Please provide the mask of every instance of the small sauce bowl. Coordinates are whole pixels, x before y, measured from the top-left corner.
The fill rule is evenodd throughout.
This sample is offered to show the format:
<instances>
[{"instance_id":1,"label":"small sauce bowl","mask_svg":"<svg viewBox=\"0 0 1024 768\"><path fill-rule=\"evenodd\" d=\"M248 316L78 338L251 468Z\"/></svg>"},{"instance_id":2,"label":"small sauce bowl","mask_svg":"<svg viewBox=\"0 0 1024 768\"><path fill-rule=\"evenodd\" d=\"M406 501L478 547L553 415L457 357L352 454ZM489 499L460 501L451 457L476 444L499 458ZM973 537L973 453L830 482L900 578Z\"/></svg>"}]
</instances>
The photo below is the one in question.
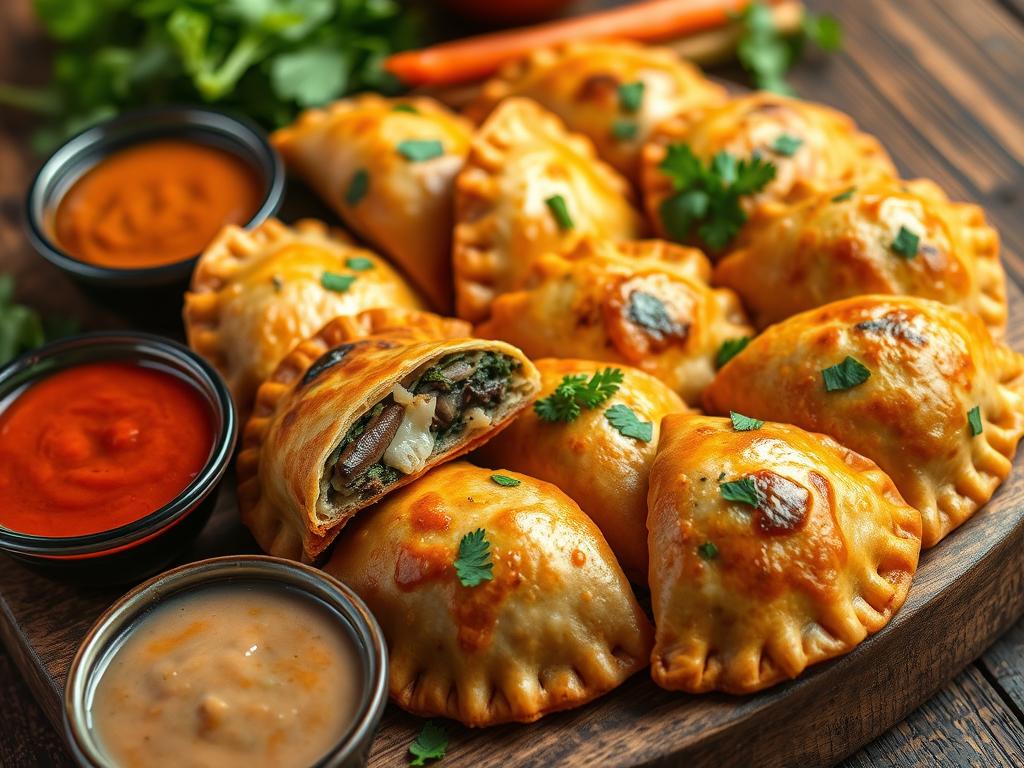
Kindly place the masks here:
<instances>
[{"instance_id":1,"label":"small sauce bowl","mask_svg":"<svg viewBox=\"0 0 1024 768\"><path fill-rule=\"evenodd\" d=\"M375 733L387 701L387 653L383 632L362 600L348 587L321 571L292 561L267 556L247 555L214 558L185 565L162 574L130 591L102 615L86 635L70 667L65 690L64 724L66 738L77 764L90 768L117 766L105 753L94 725L91 712L98 687L112 660L151 611L168 606L176 597L197 595L205 588L224 587L279 589L311 600L326 608L329 616L354 645L361 669L361 691L350 725L314 765L318 768L355 768L366 764ZM132 724L121 719L120 726L130 729ZM188 744L181 744L181 750L188 750Z\"/></svg>"},{"instance_id":2,"label":"small sauce bowl","mask_svg":"<svg viewBox=\"0 0 1024 768\"><path fill-rule=\"evenodd\" d=\"M159 571L185 548L204 526L215 504L219 486L232 458L237 436L237 419L232 399L222 379L205 361L183 345L154 335L135 332L90 333L60 340L28 353L0 369L0 413L7 408L29 387L54 373L88 363L119 361L141 365L173 375L193 387L210 409L213 440L207 460L194 479L169 502L137 520L112 529L83 535L54 537L23 533L0 526L0 550L36 569L57 576L66 576L90 583L125 583Z\"/></svg>"}]
</instances>

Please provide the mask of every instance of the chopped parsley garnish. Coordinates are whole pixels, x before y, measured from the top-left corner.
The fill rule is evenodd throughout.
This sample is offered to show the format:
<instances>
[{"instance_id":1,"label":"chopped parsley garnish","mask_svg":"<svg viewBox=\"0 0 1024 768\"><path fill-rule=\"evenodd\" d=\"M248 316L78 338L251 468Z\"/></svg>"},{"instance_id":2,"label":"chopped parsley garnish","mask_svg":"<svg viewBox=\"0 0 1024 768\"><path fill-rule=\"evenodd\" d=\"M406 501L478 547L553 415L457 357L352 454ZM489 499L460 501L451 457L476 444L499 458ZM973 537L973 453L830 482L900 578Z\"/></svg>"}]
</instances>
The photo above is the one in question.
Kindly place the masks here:
<instances>
[{"instance_id":1,"label":"chopped parsley garnish","mask_svg":"<svg viewBox=\"0 0 1024 768\"><path fill-rule=\"evenodd\" d=\"M917 253L919 244L919 236L909 230L905 227L901 226L895 238L890 245L890 249L895 253L907 259L911 259L915 257Z\"/></svg>"},{"instance_id":2,"label":"chopped parsley garnish","mask_svg":"<svg viewBox=\"0 0 1024 768\"><path fill-rule=\"evenodd\" d=\"M730 418L734 431L752 431L760 429L763 425L764 421L746 416L734 411L730 411Z\"/></svg>"},{"instance_id":3,"label":"chopped parsley garnish","mask_svg":"<svg viewBox=\"0 0 1024 768\"><path fill-rule=\"evenodd\" d=\"M414 162L419 162L429 160L444 155L443 143L439 140L410 140L402 140L397 147L398 152L409 161Z\"/></svg>"},{"instance_id":4,"label":"chopped parsley garnish","mask_svg":"<svg viewBox=\"0 0 1024 768\"><path fill-rule=\"evenodd\" d=\"M623 372L616 368L607 368L597 372L588 380L586 374L565 375L552 394L534 403L534 410L541 420L552 422L558 421L571 422L580 415L582 408L593 409L607 401L618 391L619 385L623 380Z\"/></svg>"},{"instance_id":5,"label":"chopped parsley garnish","mask_svg":"<svg viewBox=\"0 0 1024 768\"><path fill-rule=\"evenodd\" d=\"M636 81L634 82L621 84L618 88L619 106L622 111L628 113L635 113L640 109L643 99L645 86L642 81Z\"/></svg>"},{"instance_id":6,"label":"chopped parsley garnish","mask_svg":"<svg viewBox=\"0 0 1024 768\"><path fill-rule=\"evenodd\" d=\"M546 199L545 202L553 216L560 230L566 231L574 229L574 223L569 211L565 200L562 195L555 195Z\"/></svg>"},{"instance_id":7,"label":"chopped parsley garnish","mask_svg":"<svg viewBox=\"0 0 1024 768\"><path fill-rule=\"evenodd\" d=\"M345 198L346 205L355 206L364 198L368 191L370 178L368 172L364 169L359 169L353 176L346 191Z\"/></svg>"},{"instance_id":8,"label":"chopped parsley garnish","mask_svg":"<svg viewBox=\"0 0 1024 768\"><path fill-rule=\"evenodd\" d=\"M698 546L697 550L700 557L706 560L712 560L717 558L719 552L717 546L712 542L708 541Z\"/></svg>"},{"instance_id":9,"label":"chopped parsley garnish","mask_svg":"<svg viewBox=\"0 0 1024 768\"><path fill-rule=\"evenodd\" d=\"M367 271L373 269L374 267L372 260L364 257L353 257L346 259L345 263L348 268L358 272Z\"/></svg>"},{"instance_id":10,"label":"chopped parsley garnish","mask_svg":"<svg viewBox=\"0 0 1024 768\"><path fill-rule=\"evenodd\" d=\"M673 239L683 241L695 233L714 250L725 248L748 219L740 204L741 197L758 192L775 177L776 166L756 155L749 159L737 160L735 156L724 151L717 153L706 167L686 144L673 144L668 147L666 156L658 168L671 179L675 192L664 200L659 207L659 215L666 230Z\"/></svg>"},{"instance_id":11,"label":"chopped parsley garnish","mask_svg":"<svg viewBox=\"0 0 1024 768\"><path fill-rule=\"evenodd\" d=\"M719 487L720 493L724 500L738 502L757 508L760 499L759 493L753 478L746 477L739 480L722 483Z\"/></svg>"},{"instance_id":12,"label":"chopped parsley garnish","mask_svg":"<svg viewBox=\"0 0 1024 768\"><path fill-rule=\"evenodd\" d=\"M972 438L982 434L983 428L980 411L980 406L976 405L968 411L967 416L969 428Z\"/></svg>"},{"instance_id":13,"label":"chopped parsley garnish","mask_svg":"<svg viewBox=\"0 0 1024 768\"><path fill-rule=\"evenodd\" d=\"M637 124L633 120L619 118L614 121L612 127L612 134L616 139L624 141L630 140L636 137L638 130Z\"/></svg>"},{"instance_id":14,"label":"chopped parsley garnish","mask_svg":"<svg viewBox=\"0 0 1024 768\"><path fill-rule=\"evenodd\" d=\"M850 199L856 191L856 187L851 187L846 190L838 194L831 198L831 202L836 203L840 202L844 202Z\"/></svg>"},{"instance_id":15,"label":"chopped parsley garnish","mask_svg":"<svg viewBox=\"0 0 1024 768\"><path fill-rule=\"evenodd\" d=\"M664 303L654 295L641 291L635 291L630 294L628 310L629 319L649 332L655 339L660 340L668 336L685 336L688 326L679 323L670 316Z\"/></svg>"},{"instance_id":16,"label":"chopped parsley garnish","mask_svg":"<svg viewBox=\"0 0 1024 768\"><path fill-rule=\"evenodd\" d=\"M493 579L490 545L486 538L485 529L480 528L463 536L459 543L458 555L454 563L455 570L460 583L467 587L475 587L482 583Z\"/></svg>"},{"instance_id":17,"label":"chopped parsley garnish","mask_svg":"<svg viewBox=\"0 0 1024 768\"><path fill-rule=\"evenodd\" d=\"M521 485L521 480L500 474L493 474L489 477L493 482L501 486L508 487L515 487Z\"/></svg>"},{"instance_id":18,"label":"chopped parsley garnish","mask_svg":"<svg viewBox=\"0 0 1024 768\"><path fill-rule=\"evenodd\" d=\"M409 763L412 766L424 766L427 760L438 760L444 757L448 746L448 737L444 727L431 720L425 723L420 733L415 740L409 747L409 753L413 756Z\"/></svg>"},{"instance_id":19,"label":"chopped parsley garnish","mask_svg":"<svg viewBox=\"0 0 1024 768\"><path fill-rule=\"evenodd\" d=\"M720 368L743 350L750 343L750 337L744 336L725 340L721 345L716 356L716 365Z\"/></svg>"},{"instance_id":20,"label":"chopped parsley garnish","mask_svg":"<svg viewBox=\"0 0 1024 768\"><path fill-rule=\"evenodd\" d=\"M321 276L321 283L322 287L328 290L340 293L346 292L357 278L353 275L342 275L326 271Z\"/></svg>"},{"instance_id":21,"label":"chopped parsley garnish","mask_svg":"<svg viewBox=\"0 0 1024 768\"><path fill-rule=\"evenodd\" d=\"M827 392L846 390L859 385L866 381L870 376L869 369L851 356L847 356L842 362L822 370L822 374Z\"/></svg>"},{"instance_id":22,"label":"chopped parsley garnish","mask_svg":"<svg viewBox=\"0 0 1024 768\"><path fill-rule=\"evenodd\" d=\"M791 157L797 152L804 142L801 138L788 134L780 134L771 145L772 151L779 155L786 157Z\"/></svg>"},{"instance_id":23,"label":"chopped parsley garnish","mask_svg":"<svg viewBox=\"0 0 1024 768\"><path fill-rule=\"evenodd\" d=\"M419 114L419 110L414 106L410 104L406 103L402 103L395 105L392 109L393 112L401 112L415 114Z\"/></svg>"},{"instance_id":24,"label":"chopped parsley garnish","mask_svg":"<svg viewBox=\"0 0 1024 768\"><path fill-rule=\"evenodd\" d=\"M615 404L605 411L606 418L612 426L624 436L636 439L646 443L651 441L653 437L653 424L649 422L641 422L632 409L622 404Z\"/></svg>"}]
</instances>

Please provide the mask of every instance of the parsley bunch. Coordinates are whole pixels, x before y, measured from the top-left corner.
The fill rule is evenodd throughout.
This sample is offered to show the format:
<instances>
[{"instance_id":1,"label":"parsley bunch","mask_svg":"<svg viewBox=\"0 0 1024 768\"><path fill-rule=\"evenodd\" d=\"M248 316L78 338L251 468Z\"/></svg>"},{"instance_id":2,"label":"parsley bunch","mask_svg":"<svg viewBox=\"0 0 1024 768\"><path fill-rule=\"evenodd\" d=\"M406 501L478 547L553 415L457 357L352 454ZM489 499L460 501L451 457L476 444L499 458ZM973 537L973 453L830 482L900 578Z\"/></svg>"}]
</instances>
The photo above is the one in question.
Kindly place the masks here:
<instances>
[{"instance_id":1,"label":"parsley bunch","mask_svg":"<svg viewBox=\"0 0 1024 768\"><path fill-rule=\"evenodd\" d=\"M19 355L45 343L77 332L77 323L68 318L41 318L38 312L31 308L13 302L14 280L10 275L0 275L0 365L5 364Z\"/></svg>"},{"instance_id":2,"label":"parsley bunch","mask_svg":"<svg viewBox=\"0 0 1024 768\"><path fill-rule=\"evenodd\" d=\"M739 160L733 155L724 151L718 152L706 167L686 143L668 145L666 156L659 166L660 171L670 177L676 191L662 202L659 208L659 215L666 230L673 239L685 241L694 233L712 249L721 250L732 240L747 220L740 203L741 197L757 193L775 177L776 167L756 154L752 158Z\"/></svg>"},{"instance_id":3,"label":"parsley bunch","mask_svg":"<svg viewBox=\"0 0 1024 768\"><path fill-rule=\"evenodd\" d=\"M540 419L551 422L558 421L571 422L580 415L582 408L592 409L602 404L614 395L623 379L623 373L620 369L606 368L604 370L595 372L589 380L585 374L566 375L552 394L534 403L534 410Z\"/></svg>"}]
</instances>

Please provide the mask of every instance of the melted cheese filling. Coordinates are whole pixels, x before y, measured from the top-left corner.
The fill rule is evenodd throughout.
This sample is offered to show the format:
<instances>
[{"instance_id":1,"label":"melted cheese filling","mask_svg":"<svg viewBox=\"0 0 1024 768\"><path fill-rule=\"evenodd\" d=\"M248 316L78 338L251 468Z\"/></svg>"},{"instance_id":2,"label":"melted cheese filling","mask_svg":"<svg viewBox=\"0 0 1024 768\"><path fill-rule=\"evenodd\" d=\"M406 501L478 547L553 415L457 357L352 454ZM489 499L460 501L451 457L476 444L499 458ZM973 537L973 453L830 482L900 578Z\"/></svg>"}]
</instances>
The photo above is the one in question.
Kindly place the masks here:
<instances>
[{"instance_id":1,"label":"melted cheese filling","mask_svg":"<svg viewBox=\"0 0 1024 768\"><path fill-rule=\"evenodd\" d=\"M436 397L432 395L414 395L397 383L392 392L395 402L405 406L403 418L395 435L382 456L383 463L405 474L411 474L420 470L424 467L434 448L435 438L430 429L436 406Z\"/></svg>"}]
</instances>

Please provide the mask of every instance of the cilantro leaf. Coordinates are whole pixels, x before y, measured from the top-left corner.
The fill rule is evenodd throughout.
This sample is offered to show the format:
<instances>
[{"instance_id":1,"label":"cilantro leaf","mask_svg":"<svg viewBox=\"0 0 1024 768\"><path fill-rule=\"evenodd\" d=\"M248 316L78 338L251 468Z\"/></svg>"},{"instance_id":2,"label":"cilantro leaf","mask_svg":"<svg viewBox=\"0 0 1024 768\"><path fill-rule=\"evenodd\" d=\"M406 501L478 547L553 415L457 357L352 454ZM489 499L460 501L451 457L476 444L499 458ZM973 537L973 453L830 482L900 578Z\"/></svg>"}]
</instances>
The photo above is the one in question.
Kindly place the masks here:
<instances>
[{"instance_id":1,"label":"cilantro leaf","mask_svg":"<svg viewBox=\"0 0 1024 768\"><path fill-rule=\"evenodd\" d=\"M580 415L582 408L592 409L602 404L614 395L623 379L623 372L616 368L606 368L597 372L588 380L586 374L566 375L551 395L534 402L534 410L541 420L552 422L557 421L571 422Z\"/></svg>"},{"instance_id":2,"label":"cilantro leaf","mask_svg":"<svg viewBox=\"0 0 1024 768\"><path fill-rule=\"evenodd\" d=\"M794 155L803 144L804 140L798 137L788 134L781 134L770 144L771 148L775 153L785 157L790 157Z\"/></svg>"},{"instance_id":3,"label":"cilantro leaf","mask_svg":"<svg viewBox=\"0 0 1024 768\"><path fill-rule=\"evenodd\" d=\"M351 270L359 272L372 270L374 267L373 261L364 257L353 257L346 259L345 264Z\"/></svg>"},{"instance_id":4,"label":"cilantro leaf","mask_svg":"<svg viewBox=\"0 0 1024 768\"><path fill-rule=\"evenodd\" d=\"M612 406L605 411L606 418L612 426L624 436L636 439L646 443L651 441L653 437L653 424L649 422L641 422L633 411L627 405L617 404Z\"/></svg>"},{"instance_id":5,"label":"cilantro leaf","mask_svg":"<svg viewBox=\"0 0 1024 768\"><path fill-rule=\"evenodd\" d=\"M981 435L983 431L983 427L981 419L980 406L976 405L968 411L967 416L970 434L974 437Z\"/></svg>"},{"instance_id":6,"label":"cilantro leaf","mask_svg":"<svg viewBox=\"0 0 1024 768\"><path fill-rule=\"evenodd\" d=\"M756 508L760 501L760 494L753 479L749 477L745 477L739 480L721 483L719 487L720 493L723 499L742 503Z\"/></svg>"},{"instance_id":7,"label":"cilantro leaf","mask_svg":"<svg viewBox=\"0 0 1024 768\"><path fill-rule=\"evenodd\" d=\"M909 230L905 227L901 226L894 240L890 245L890 249L895 253L908 260L914 258L917 254L919 243L919 236Z\"/></svg>"},{"instance_id":8,"label":"cilantro leaf","mask_svg":"<svg viewBox=\"0 0 1024 768\"><path fill-rule=\"evenodd\" d=\"M825 386L827 392L847 390L863 383L870 377L870 370L857 360L848 355L842 362L822 370L822 374Z\"/></svg>"},{"instance_id":9,"label":"cilantro leaf","mask_svg":"<svg viewBox=\"0 0 1024 768\"><path fill-rule=\"evenodd\" d=\"M357 278L353 275L341 275L333 272L325 271L321 277L321 283L322 287L328 290L340 293L347 292L353 283Z\"/></svg>"},{"instance_id":10,"label":"cilantro leaf","mask_svg":"<svg viewBox=\"0 0 1024 768\"><path fill-rule=\"evenodd\" d=\"M347 52L327 45L322 45L276 55L269 63L271 79L275 92L283 98L294 101L299 107L311 107L336 99L346 91L349 67Z\"/></svg>"},{"instance_id":11,"label":"cilantro leaf","mask_svg":"<svg viewBox=\"0 0 1024 768\"><path fill-rule=\"evenodd\" d=\"M838 194L831 198L831 202L836 203L840 202L844 202L850 199L856 191L856 187L854 186Z\"/></svg>"},{"instance_id":12,"label":"cilantro leaf","mask_svg":"<svg viewBox=\"0 0 1024 768\"><path fill-rule=\"evenodd\" d=\"M612 127L612 135L617 139L623 141L633 140L637 135L638 129L637 125L633 120L619 118L614 121Z\"/></svg>"},{"instance_id":13,"label":"cilantro leaf","mask_svg":"<svg viewBox=\"0 0 1024 768\"><path fill-rule=\"evenodd\" d=\"M392 109L393 112L398 112L414 114L419 114L418 109L414 106L410 104L406 103L400 103L395 105Z\"/></svg>"},{"instance_id":14,"label":"cilantro leaf","mask_svg":"<svg viewBox=\"0 0 1024 768\"><path fill-rule=\"evenodd\" d=\"M500 474L493 474L489 477L492 481L501 486L508 487L515 487L520 485L521 481L515 478Z\"/></svg>"},{"instance_id":15,"label":"cilantro leaf","mask_svg":"<svg viewBox=\"0 0 1024 768\"><path fill-rule=\"evenodd\" d=\"M576 390L576 396L583 406L589 409L597 407L612 397L617 391L624 378L623 372L616 368L606 368L601 371L595 372L586 385Z\"/></svg>"},{"instance_id":16,"label":"cilantro leaf","mask_svg":"<svg viewBox=\"0 0 1024 768\"><path fill-rule=\"evenodd\" d=\"M569 211L565 200L562 195L555 195L544 200L561 231L567 231L574 229L574 223Z\"/></svg>"},{"instance_id":17,"label":"cilantro leaf","mask_svg":"<svg viewBox=\"0 0 1024 768\"><path fill-rule=\"evenodd\" d=\"M730 411L730 418L734 431L752 431L760 429L763 425L764 421L746 416L734 411Z\"/></svg>"},{"instance_id":18,"label":"cilantro leaf","mask_svg":"<svg viewBox=\"0 0 1024 768\"><path fill-rule=\"evenodd\" d=\"M411 162L421 162L439 157L444 154L444 148L442 142L439 140L428 139L424 140L412 139L407 139L398 143L397 150L403 157Z\"/></svg>"},{"instance_id":19,"label":"cilantro leaf","mask_svg":"<svg viewBox=\"0 0 1024 768\"><path fill-rule=\"evenodd\" d=\"M641 81L620 84L618 90L619 104L622 111L628 113L635 113L640 109L644 94L645 84Z\"/></svg>"},{"instance_id":20,"label":"cilantro leaf","mask_svg":"<svg viewBox=\"0 0 1024 768\"><path fill-rule=\"evenodd\" d=\"M479 528L474 531L463 536L460 541L457 558L454 562L454 567L458 578L461 584L466 587L475 587L482 583L493 579L490 545L486 538L485 529Z\"/></svg>"},{"instance_id":21,"label":"cilantro leaf","mask_svg":"<svg viewBox=\"0 0 1024 768\"><path fill-rule=\"evenodd\" d=\"M14 278L10 275L0 275L0 365L4 364L24 353L49 341L76 333L78 329L75 319L65 317L41 318L39 313L29 307L14 303Z\"/></svg>"},{"instance_id":22,"label":"cilantro leaf","mask_svg":"<svg viewBox=\"0 0 1024 768\"><path fill-rule=\"evenodd\" d=\"M415 740L409 747L409 753L413 756L408 765L413 766L424 766L427 760L439 760L444 757L449 744L447 733L443 727L431 719L425 723L420 733Z\"/></svg>"},{"instance_id":23,"label":"cilantro leaf","mask_svg":"<svg viewBox=\"0 0 1024 768\"><path fill-rule=\"evenodd\" d=\"M704 559L709 561L717 558L719 552L717 546L712 542L708 541L698 546L697 550L699 555Z\"/></svg>"},{"instance_id":24,"label":"cilantro leaf","mask_svg":"<svg viewBox=\"0 0 1024 768\"><path fill-rule=\"evenodd\" d=\"M741 336L723 341L716 355L716 365L719 369L743 350L750 343L750 338L746 336Z\"/></svg>"},{"instance_id":25,"label":"cilantro leaf","mask_svg":"<svg viewBox=\"0 0 1024 768\"><path fill-rule=\"evenodd\" d=\"M345 194L345 203L350 206L355 206L364 198L368 191L370 178L367 169L360 169L353 175Z\"/></svg>"}]
</instances>

